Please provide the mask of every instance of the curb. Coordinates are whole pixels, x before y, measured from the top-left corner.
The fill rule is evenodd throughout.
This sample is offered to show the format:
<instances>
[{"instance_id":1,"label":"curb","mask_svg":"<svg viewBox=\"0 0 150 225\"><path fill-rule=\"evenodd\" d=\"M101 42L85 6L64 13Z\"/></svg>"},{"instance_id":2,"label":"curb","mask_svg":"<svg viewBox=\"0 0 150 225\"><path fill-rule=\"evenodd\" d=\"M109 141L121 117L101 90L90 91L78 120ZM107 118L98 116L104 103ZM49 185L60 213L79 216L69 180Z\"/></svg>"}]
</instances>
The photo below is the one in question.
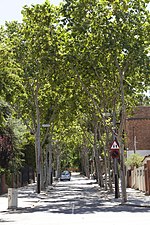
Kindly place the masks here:
<instances>
[{"instance_id":1,"label":"curb","mask_svg":"<svg viewBox=\"0 0 150 225\"><path fill-rule=\"evenodd\" d=\"M150 208L150 205L139 204L127 203L120 203L120 205L125 206L139 207L146 208Z\"/></svg>"}]
</instances>

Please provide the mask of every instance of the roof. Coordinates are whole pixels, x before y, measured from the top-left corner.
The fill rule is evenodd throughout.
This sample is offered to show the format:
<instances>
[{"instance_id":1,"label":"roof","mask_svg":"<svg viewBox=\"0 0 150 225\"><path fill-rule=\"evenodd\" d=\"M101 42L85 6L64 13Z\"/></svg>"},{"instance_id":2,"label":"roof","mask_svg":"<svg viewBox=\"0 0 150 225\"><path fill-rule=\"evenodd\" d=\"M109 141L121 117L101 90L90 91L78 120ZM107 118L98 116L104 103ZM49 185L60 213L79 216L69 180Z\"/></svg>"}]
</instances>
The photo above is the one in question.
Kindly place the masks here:
<instances>
[{"instance_id":1,"label":"roof","mask_svg":"<svg viewBox=\"0 0 150 225\"><path fill-rule=\"evenodd\" d=\"M150 117L150 106L137 106L133 111L131 116L128 117L127 120L135 120L148 119L149 121Z\"/></svg>"},{"instance_id":2,"label":"roof","mask_svg":"<svg viewBox=\"0 0 150 225\"><path fill-rule=\"evenodd\" d=\"M143 162L149 160L150 160L150 155L147 156L146 155L142 161Z\"/></svg>"}]
</instances>

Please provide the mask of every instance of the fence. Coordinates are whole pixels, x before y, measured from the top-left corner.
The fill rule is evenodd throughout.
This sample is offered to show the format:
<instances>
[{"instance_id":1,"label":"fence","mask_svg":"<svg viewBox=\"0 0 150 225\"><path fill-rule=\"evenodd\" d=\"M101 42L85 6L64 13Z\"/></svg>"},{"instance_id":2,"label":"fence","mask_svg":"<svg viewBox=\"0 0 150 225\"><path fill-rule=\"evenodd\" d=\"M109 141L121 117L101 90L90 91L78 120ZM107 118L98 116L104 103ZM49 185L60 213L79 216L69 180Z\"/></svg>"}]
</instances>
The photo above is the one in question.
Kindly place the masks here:
<instances>
[{"instance_id":1,"label":"fence","mask_svg":"<svg viewBox=\"0 0 150 225\"><path fill-rule=\"evenodd\" d=\"M3 194L7 192L8 191L8 187L15 187L15 188L19 187L24 186L32 182L35 182L35 175L34 171L32 167L26 166L27 167L23 167L19 173L15 174L11 174L9 178L9 182L7 176L4 175L6 174L0 174L0 194Z\"/></svg>"},{"instance_id":2,"label":"fence","mask_svg":"<svg viewBox=\"0 0 150 225\"><path fill-rule=\"evenodd\" d=\"M127 171L127 186L132 188L137 189L144 192L149 195L150 195L150 160L146 160L143 164L143 166L137 168L135 167L132 169Z\"/></svg>"}]
</instances>

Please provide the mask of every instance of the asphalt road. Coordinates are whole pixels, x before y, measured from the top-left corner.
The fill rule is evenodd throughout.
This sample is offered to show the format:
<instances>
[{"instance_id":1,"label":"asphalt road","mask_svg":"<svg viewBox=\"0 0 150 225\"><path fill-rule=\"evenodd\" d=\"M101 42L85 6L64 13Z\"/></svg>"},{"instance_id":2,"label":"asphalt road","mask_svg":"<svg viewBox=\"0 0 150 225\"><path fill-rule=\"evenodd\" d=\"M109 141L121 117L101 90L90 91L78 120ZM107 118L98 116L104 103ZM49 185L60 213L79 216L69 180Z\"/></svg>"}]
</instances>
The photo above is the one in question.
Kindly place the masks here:
<instances>
[{"instance_id":1,"label":"asphalt road","mask_svg":"<svg viewBox=\"0 0 150 225\"><path fill-rule=\"evenodd\" d=\"M113 195L108 194L104 191L100 190L95 181L90 180L86 179L78 174L73 174L71 180L72 181L62 181L55 184L54 187L49 189L47 193L43 192L36 194L34 185L29 187L18 189L18 206L17 210L10 210L6 209L0 211L0 224L13 225L86 225L90 224L95 225L100 224L111 225L115 225L119 224L124 225L150 225L150 208L121 205L119 200L114 199ZM7 198L0 198L0 203L6 204Z\"/></svg>"}]
</instances>

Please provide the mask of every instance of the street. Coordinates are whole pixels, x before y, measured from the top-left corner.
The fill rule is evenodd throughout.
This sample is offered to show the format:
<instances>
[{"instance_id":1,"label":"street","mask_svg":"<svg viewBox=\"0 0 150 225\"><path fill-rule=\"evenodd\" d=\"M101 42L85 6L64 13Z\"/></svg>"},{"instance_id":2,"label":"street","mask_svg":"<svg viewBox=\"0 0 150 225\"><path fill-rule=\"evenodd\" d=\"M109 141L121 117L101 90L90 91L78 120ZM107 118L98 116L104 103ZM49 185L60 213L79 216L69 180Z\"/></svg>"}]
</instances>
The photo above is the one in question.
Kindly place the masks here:
<instances>
[{"instance_id":1,"label":"street","mask_svg":"<svg viewBox=\"0 0 150 225\"><path fill-rule=\"evenodd\" d=\"M1 206L0 220L0 224L6 223L8 225L43 225L41 224L48 225L48 224L55 225L74 225L95 224L115 225L119 224L150 225L150 207L141 207L130 205L122 205L120 199L115 199L113 194L108 194L100 189L94 180L89 180L82 176L76 173L72 175L71 181L66 181L56 182L54 186L48 189L46 193L42 191L39 195L35 191L35 184L28 187L23 187L18 190L18 208L15 210L9 210L6 208L7 202L7 197L0 197L0 204L3 204L3 211Z\"/></svg>"}]
</instances>

